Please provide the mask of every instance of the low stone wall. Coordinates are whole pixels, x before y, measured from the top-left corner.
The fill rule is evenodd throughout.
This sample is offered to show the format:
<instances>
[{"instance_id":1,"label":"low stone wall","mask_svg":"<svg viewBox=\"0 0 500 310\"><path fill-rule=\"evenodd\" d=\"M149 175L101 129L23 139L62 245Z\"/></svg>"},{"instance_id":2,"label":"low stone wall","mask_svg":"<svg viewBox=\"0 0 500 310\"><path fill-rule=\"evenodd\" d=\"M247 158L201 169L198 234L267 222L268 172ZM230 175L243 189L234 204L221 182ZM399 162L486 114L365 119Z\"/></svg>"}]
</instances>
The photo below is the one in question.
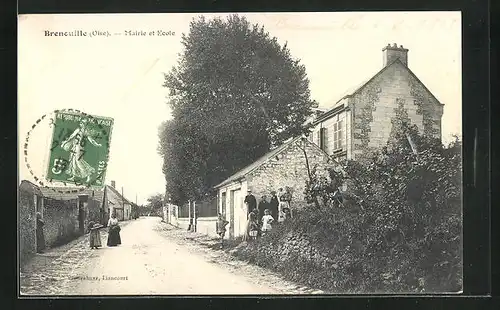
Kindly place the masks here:
<instances>
[{"instance_id":1,"label":"low stone wall","mask_svg":"<svg viewBox=\"0 0 500 310\"><path fill-rule=\"evenodd\" d=\"M205 234L211 236L217 236L216 231L216 227L217 217L201 217L197 219L197 221L196 228L197 232Z\"/></svg>"},{"instance_id":2,"label":"low stone wall","mask_svg":"<svg viewBox=\"0 0 500 310\"><path fill-rule=\"evenodd\" d=\"M79 236L78 212L77 201L75 200L57 200L45 198L44 205L44 212L43 219L45 223L44 230L46 245L50 247L60 245L68 242Z\"/></svg>"},{"instance_id":3,"label":"low stone wall","mask_svg":"<svg viewBox=\"0 0 500 310\"><path fill-rule=\"evenodd\" d=\"M292 259L308 262L312 265L324 267L331 267L335 268L338 266L315 245L309 240L309 238L298 232L289 232L280 237L278 242L272 244L272 246L267 246L248 247L245 245L238 247L237 252L241 255L250 254L250 252L258 253L257 256L260 256L260 260L267 260L272 261L271 267L278 267Z\"/></svg>"},{"instance_id":4,"label":"low stone wall","mask_svg":"<svg viewBox=\"0 0 500 310\"><path fill-rule=\"evenodd\" d=\"M171 224L181 229L187 230L189 226L189 218L178 218Z\"/></svg>"}]
</instances>

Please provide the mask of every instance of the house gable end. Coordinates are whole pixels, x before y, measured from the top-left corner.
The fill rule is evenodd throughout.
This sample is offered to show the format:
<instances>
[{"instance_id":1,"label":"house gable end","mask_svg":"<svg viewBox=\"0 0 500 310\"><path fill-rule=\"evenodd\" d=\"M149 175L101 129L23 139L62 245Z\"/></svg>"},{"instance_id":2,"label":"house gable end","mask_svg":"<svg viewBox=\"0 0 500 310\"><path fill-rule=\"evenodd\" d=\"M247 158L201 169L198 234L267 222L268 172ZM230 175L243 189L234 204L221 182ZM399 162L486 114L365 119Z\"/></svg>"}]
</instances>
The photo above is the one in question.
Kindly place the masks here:
<instances>
[{"instance_id":1,"label":"house gable end","mask_svg":"<svg viewBox=\"0 0 500 310\"><path fill-rule=\"evenodd\" d=\"M443 106L410 69L398 59L388 66L369 82L355 92L348 101L353 110L353 149L354 158L359 158L363 154L368 154L373 150L378 149L386 145L393 129L392 123L403 120L418 127L419 131L427 136L441 138L441 120L443 112Z\"/></svg>"},{"instance_id":2,"label":"house gable end","mask_svg":"<svg viewBox=\"0 0 500 310\"><path fill-rule=\"evenodd\" d=\"M304 191L306 183L309 178L309 172L312 172L313 168L317 166L317 170L320 174L329 164L330 158L326 153L313 143L305 139L305 149L302 141L297 141L288 147L275 157L270 159L247 175L248 186L259 200L262 195L269 195L271 191L276 191L280 188L288 187L293 189L293 199L297 202L299 201L304 202ZM307 163L310 165L308 170Z\"/></svg>"}]
</instances>

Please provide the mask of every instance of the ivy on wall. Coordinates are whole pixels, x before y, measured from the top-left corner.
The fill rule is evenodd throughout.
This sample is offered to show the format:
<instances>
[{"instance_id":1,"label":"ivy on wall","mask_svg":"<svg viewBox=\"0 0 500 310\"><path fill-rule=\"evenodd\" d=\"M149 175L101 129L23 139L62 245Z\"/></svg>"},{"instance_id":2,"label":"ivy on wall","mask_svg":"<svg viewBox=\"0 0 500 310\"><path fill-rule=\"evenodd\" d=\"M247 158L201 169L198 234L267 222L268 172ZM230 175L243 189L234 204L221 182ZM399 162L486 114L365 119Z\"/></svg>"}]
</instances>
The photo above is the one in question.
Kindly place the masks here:
<instances>
[{"instance_id":1,"label":"ivy on wall","mask_svg":"<svg viewBox=\"0 0 500 310\"><path fill-rule=\"evenodd\" d=\"M359 139L361 143L360 149L367 149L369 141L369 134L371 131L370 125L373 120L373 113L376 109L376 104L379 100L379 95L382 90L378 83L374 83L366 86L366 88L357 96L356 100L359 105L359 103L364 104L359 108L360 112L358 117L355 122L354 128L360 130L360 133L355 130L354 137L355 139Z\"/></svg>"},{"instance_id":2,"label":"ivy on wall","mask_svg":"<svg viewBox=\"0 0 500 310\"><path fill-rule=\"evenodd\" d=\"M432 115L436 112L434 106L434 100L431 96L425 89L422 84L417 81L412 77L409 77L408 83L410 88L410 94L414 99L414 103L417 107L417 114L422 115L423 119L423 134L429 137L435 137L439 135L439 131L435 129L434 124L439 123L439 121L433 119Z\"/></svg>"},{"instance_id":3,"label":"ivy on wall","mask_svg":"<svg viewBox=\"0 0 500 310\"><path fill-rule=\"evenodd\" d=\"M392 126L390 136L392 138L394 138L396 132L400 129L400 125L403 124L409 125L411 124L411 120L405 107L405 99L400 98L396 98L396 108L394 108L395 116L395 117L391 119Z\"/></svg>"}]
</instances>

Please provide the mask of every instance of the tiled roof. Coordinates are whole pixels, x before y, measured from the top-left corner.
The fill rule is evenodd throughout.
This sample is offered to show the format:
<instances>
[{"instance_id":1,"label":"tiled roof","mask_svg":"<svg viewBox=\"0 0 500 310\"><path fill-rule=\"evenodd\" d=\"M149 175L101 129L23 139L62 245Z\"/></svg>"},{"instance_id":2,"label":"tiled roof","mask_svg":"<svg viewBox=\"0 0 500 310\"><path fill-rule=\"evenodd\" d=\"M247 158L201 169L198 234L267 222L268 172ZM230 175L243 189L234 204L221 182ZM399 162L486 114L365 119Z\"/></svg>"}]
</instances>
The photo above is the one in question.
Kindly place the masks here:
<instances>
[{"instance_id":1,"label":"tiled roof","mask_svg":"<svg viewBox=\"0 0 500 310\"><path fill-rule=\"evenodd\" d=\"M90 197L94 197L95 200L102 201L104 194L104 190L98 189L90 189L92 188L83 189L76 187L41 187L40 189L44 197L59 200L70 200L77 199L79 195L87 195Z\"/></svg>"},{"instance_id":2,"label":"tiled roof","mask_svg":"<svg viewBox=\"0 0 500 310\"><path fill-rule=\"evenodd\" d=\"M119 197L119 198L124 200L124 202L132 205L132 204L128 199L121 195L121 193L113 187L108 185L106 185L106 188L112 191L113 191L113 193Z\"/></svg>"},{"instance_id":3,"label":"tiled roof","mask_svg":"<svg viewBox=\"0 0 500 310\"><path fill-rule=\"evenodd\" d=\"M37 185L27 180L22 180L19 186L19 189L22 190L27 191L34 194L41 195L42 195L42 193Z\"/></svg>"},{"instance_id":4,"label":"tiled roof","mask_svg":"<svg viewBox=\"0 0 500 310\"><path fill-rule=\"evenodd\" d=\"M215 189L228 184L244 177L248 174L256 169L265 163L270 159L276 156L285 150L294 143L303 137L298 137L292 139L267 153L252 163L234 174L224 181L214 187ZM307 142L310 143L316 147L319 148L317 145L311 142L306 139Z\"/></svg>"}]
</instances>

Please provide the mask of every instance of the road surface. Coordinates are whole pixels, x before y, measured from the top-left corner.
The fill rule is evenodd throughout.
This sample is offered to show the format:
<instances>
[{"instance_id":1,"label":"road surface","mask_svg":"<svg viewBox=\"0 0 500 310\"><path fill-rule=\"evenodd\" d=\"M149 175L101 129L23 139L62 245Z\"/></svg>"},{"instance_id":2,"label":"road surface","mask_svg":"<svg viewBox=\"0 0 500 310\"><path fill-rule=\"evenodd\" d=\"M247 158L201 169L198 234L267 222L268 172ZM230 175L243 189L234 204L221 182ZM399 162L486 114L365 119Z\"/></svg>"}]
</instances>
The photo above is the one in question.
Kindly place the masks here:
<instances>
[{"instance_id":1,"label":"road surface","mask_svg":"<svg viewBox=\"0 0 500 310\"><path fill-rule=\"evenodd\" d=\"M163 235L158 226L163 225L158 217L144 217L129 222L122 226L121 235L122 245L115 247L105 247L107 233L101 234L104 247L97 250L91 250L88 245L88 235L70 248L60 257L44 266L37 266L22 274L21 292L26 294L59 295L208 295L231 294L282 294L284 293L268 286L257 283L247 276L231 271L216 263L208 261L201 255L196 255L186 247L170 240Z\"/></svg>"}]
</instances>

